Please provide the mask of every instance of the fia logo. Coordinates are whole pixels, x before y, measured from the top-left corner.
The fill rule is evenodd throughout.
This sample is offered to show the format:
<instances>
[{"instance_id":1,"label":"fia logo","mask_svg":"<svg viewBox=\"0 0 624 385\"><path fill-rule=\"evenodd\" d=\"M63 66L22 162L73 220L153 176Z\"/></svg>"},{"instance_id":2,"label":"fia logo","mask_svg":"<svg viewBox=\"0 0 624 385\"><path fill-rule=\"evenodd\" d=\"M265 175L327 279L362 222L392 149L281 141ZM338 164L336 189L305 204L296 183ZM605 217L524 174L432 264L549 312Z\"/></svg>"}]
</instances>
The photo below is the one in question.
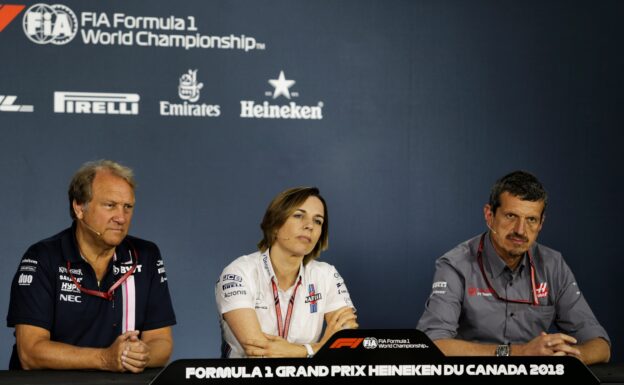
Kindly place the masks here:
<instances>
[{"instance_id":1,"label":"fia logo","mask_svg":"<svg viewBox=\"0 0 624 385\"><path fill-rule=\"evenodd\" d=\"M363 347L367 349L374 349L378 347L378 342L376 338L372 337L365 337L363 341Z\"/></svg>"},{"instance_id":2,"label":"fia logo","mask_svg":"<svg viewBox=\"0 0 624 385\"><path fill-rule=\"evenodd\" d=\"M78 23L75 13L69 8L60 4L49 5L47 4L39 3L31 6L25 13L23 20L23 28L26 35L33 42L39 44L46 44L63 45L68 43L77 35Z\"/></svg>"}]
</instances>

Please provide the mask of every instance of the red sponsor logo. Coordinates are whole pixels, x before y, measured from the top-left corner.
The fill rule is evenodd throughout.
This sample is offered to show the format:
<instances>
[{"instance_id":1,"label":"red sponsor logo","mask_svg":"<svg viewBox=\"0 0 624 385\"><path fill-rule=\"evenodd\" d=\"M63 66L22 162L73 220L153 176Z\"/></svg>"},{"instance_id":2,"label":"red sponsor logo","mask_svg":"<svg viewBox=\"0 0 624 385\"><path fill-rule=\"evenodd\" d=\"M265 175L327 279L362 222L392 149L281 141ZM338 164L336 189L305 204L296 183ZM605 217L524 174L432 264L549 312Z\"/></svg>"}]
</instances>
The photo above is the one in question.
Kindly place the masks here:
<instances>
[{"instance_id":1,"label":"red sponsor logo","mask_svg":"<svg viewBox=\"0 0 624 385\"><path fill-rule=\"evenodd\" d=\"M536 294L538 298L544 298L548 296L548 285L546 282L542 282L536 289Z\"/></svg>"},{"instance_id":2,"label":"red sponsor logo","mask_svg":"<svg viewBox=\"0 0 624 385\"><path fill-rule=\"evenodd\" d=\"M10 24L13 20L25 7L25 5L0 4L0 32L2 32L8 24Z\"/></svg>"},{"instance_id":3,"label":"red sponsor logo","mask_svg":"<svg viewBox=\"0 0 624 385\"><path fill-rule=\"evenodd\" d=\"M468 287L467 291L469 296L487 296L491 295L492 291L492 290L488 288L484 288Z\"/></svg>"},{"instance_id":4,"label":"red sponsor logo","mask_svg":"<svg viewBox=\"0 0 624 385\"><path fill-rule=\"evenodd\" d=\"M348 347L352 349L357 348L364 339L365 338L338 338L338 339L334 341L330 347L330 349L335 349L339 348Z\"/></svg>"}]
</instances>

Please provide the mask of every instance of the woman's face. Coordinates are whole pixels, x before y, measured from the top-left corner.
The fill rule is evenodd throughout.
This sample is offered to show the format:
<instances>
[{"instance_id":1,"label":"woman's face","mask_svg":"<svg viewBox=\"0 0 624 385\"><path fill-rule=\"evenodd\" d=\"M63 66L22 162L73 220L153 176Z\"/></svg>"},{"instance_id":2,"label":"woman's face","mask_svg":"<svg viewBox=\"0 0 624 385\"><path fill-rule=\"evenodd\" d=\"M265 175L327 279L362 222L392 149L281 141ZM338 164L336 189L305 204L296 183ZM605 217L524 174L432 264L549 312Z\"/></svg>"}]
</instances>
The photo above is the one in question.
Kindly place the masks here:
<instances>
[{"instance_id":1,"label":"woman's face","mask_svg":"<svg viewBox=\"0 0 624 385\"><path fill-rule=\"evenodd\" d=\"M276 249L289 255L299 256L303 257L312 251L320 238L322 231L322 226L324 219L324 207L322 201L315 196L311 196L290 215L280 229L277 231L276 238L272 246L272 250Z\"/></svg>"}]
</instances>

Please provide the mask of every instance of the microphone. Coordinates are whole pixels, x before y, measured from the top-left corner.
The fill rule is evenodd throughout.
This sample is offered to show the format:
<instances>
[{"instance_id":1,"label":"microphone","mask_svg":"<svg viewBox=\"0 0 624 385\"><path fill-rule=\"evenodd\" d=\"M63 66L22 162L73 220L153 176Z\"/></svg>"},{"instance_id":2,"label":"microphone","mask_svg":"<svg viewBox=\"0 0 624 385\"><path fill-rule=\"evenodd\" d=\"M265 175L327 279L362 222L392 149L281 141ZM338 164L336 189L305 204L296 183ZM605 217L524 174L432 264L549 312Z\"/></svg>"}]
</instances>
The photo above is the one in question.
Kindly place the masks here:
<instances>
[{"instance_id":1,"label":"microphone","mask_svg":"<svg viewBox=\"0 0 624 385\"><path fill-rule=\"evenodd\" d=\"M486 225L492 233L497 235L498 234L489 224L488 222Z\"/></svg>"},{"instance_id":2,"label":"microphone","mask_svg":"<svg viewBox=\"0 0 624 385\"><path fill-rule=\"evenodd\" d=\"M87 224L84 220L80 219L80 220L86 228L90 230L91 232L95 233L98 237L102 237L102 233L96 230Z\"/></svg>"}]
</instances>

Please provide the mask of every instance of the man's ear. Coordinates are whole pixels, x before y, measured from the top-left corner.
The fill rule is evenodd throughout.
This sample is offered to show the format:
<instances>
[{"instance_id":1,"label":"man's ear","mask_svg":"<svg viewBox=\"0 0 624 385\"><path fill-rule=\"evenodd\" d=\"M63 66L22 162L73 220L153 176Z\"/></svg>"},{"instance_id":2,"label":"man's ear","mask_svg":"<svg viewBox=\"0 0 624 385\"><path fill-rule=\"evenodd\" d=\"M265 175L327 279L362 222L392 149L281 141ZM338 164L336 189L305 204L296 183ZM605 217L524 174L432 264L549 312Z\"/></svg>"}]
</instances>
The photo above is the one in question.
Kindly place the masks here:
<instances>
[{"instance_id":1,"label":"man's ear","mask_svg":"<svg viewBox=\"0 0 624 385\"><path fill-rule=\"evenodd\" d=\"M483 207L484 217L486 224L490 229L492 226L494 216L494 214L490 205L491 204L485 204L484 209Z\"/></svg>"},{"instance_id":2,"label":"man's ear","mask_svg":"<svg viewBox=\"0 0 624 385\"><path fill-rule=\"evenodd\" d=\"M81 204L80 204L74 199L72 202L72 207L74 211L74 213L77 219L82 220L84 215L84 209L85 205Z\"/></svg>"}]
</instances>

